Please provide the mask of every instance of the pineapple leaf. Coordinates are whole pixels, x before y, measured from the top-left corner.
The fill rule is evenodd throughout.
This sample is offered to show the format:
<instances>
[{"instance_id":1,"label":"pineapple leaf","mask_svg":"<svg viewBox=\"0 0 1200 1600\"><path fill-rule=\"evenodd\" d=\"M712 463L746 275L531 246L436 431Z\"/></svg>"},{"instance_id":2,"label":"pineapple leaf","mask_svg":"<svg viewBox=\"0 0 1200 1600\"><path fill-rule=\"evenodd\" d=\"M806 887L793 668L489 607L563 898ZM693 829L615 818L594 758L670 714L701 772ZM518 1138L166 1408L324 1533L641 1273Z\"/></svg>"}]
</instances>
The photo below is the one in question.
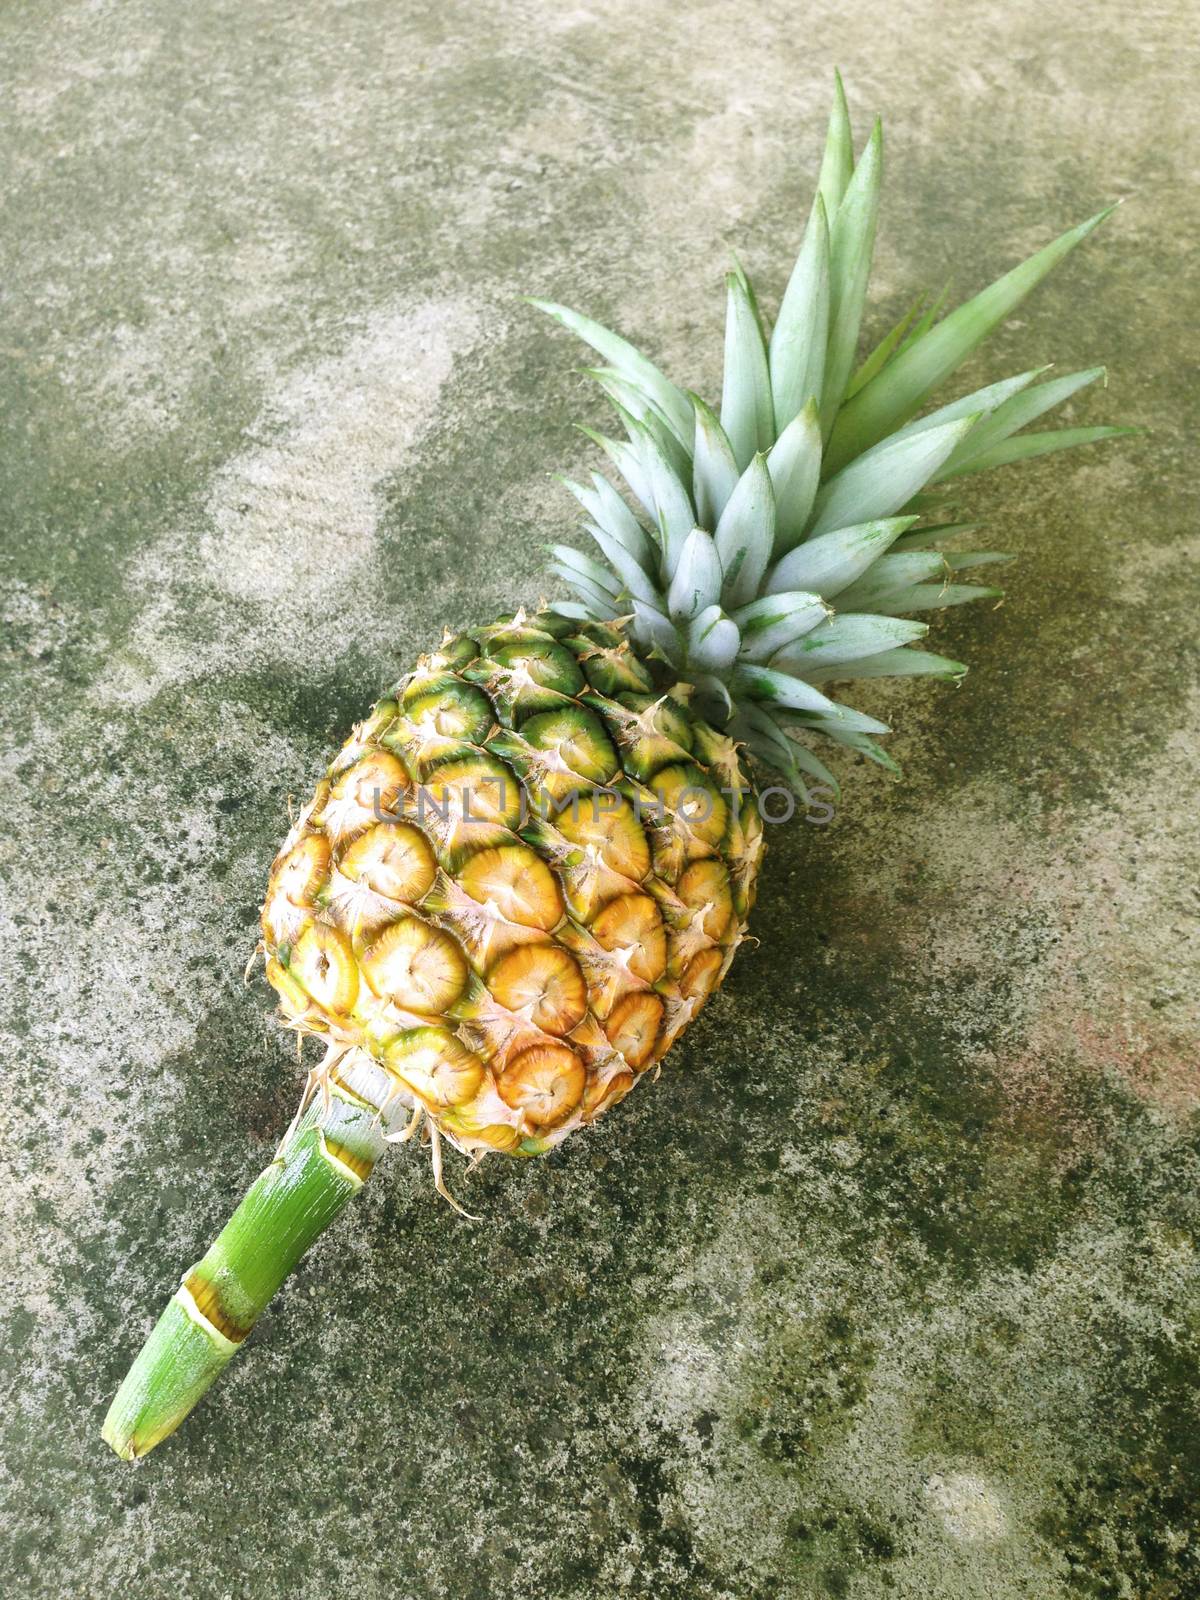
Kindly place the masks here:
<instances>
[{"instance_id":1,"label":"pineapple leaf","mask_svg":"<svg viewBox=\"0 0 1200 1600\"><path fill-rule=\"evenodd\" d=\"M657 519L654 500L648 477L642 465L637 448L634 444L611 438L583 425L577 425L579 432L603 449L657 530Z\"/></svg>"},{"instance_id":2,"label":"pineapple leaf","mask_svg":"<svg viewBox=\"0 0 1200 1600\"><path fill-rule=\"evenodd\" d=\"M910 643L928 632L927 625L899 618L841 613L827 620L771 658L770 666L808 678L810 671L855 660Z\"/></svg>"},{"instance_id":3,"label":"pineapple leaf","mask_svg":"<svg viewBox=\"0 0 1200 1600\"><path fill-rule=\"evenodd\" d=\"M963 552L944 553L943 559L948 569L956 573L989 565L1008 564L1016 558L1011 553L984 551L967 551Z\"/></svg>"},{"instance_id":4,"label":"pineapple leaf","mask_svg":"<svg viewBox=\"0 0 1200 1600\"><path fill-rule=\"evenodd\" d=\"M965 522L945 522L916 528L896 541L893 550L897 553L926 548L949 538L968 532L976 531L981 525L977 523Z\"/></svg>"},{"instance_id":5,"label":"pineapple leaf","mask_svg":"<svg viewBox=\"0 0 1200 1600\"><path fill-rule=\"evenodd\" d=\"M650 497L649 510L661 537L664 575L668 576L674 570L683 542L697 521L690 495L648 430L634 422L634 448Z\"/></svg>"},{"instance_id":6,"label":"pineapple leaf","mask_svg":"<svg viewBox=\"0 0 1200 1600\"><path fill-rule=\"evenodd\" d=\"M766 579L766 595L779 596L789 591L808 590L830 599L846 588L889 548L891 543L918 519L914 517L900 517L867 522L860 525L838 529L801 544L778 563Z\"/></svg>"},{"instance_id":7,"label":"pineapple leaf","mask_svg":"<svg viewBox=\"0 0 1200 1600\"><path fill-rule=\"evenodd\" d=\"M646 572L620 542L595 523L588 521L582 525L599 547L609 565L629 594L651 603L656 603L657 593L653 582Z\"/></svg>"},{"instance_id":8,"label":"pineapple leaf","mask_svg":"<svg viewBox=\"0 0 1200 1600\"><path fill-rule=\"evenodd\" d=\"M712 535L698 527L691 530L681 549L679 562L669 588L667 597L670 616L677 622L689 620L716 603L719 597L722 583L722 567Z\"/></svg>"},{"instance_id":9,"label":"pineapple leaf","mask_svg":"<svg viewBox=\"0 0 1200 1600\"><path fill-rule=\"evenodd\" d=\"M730 730L767 766L781 773L807 805L810 798L808 790L801 777L802 770L831 788L836 798L840 797L840 789L835 778L806 747L785 737L785 726L778 713L750 701L741 701Z\"/></svg>"},{"instance_id":10,"label":"pineapple leaf","mask_svg":"<svg viewBox=\"0 0 1200 1600\"><path fill-rule=\"evenodd\" d=\"M685 450L690 454L693 442L693 412L684 394L645 357L623 338L590 319L557 303L527 296L528 303L554 318L594 348L603 358L652 399Z\"/></svg>"},{"instance_id":11,"label":"pineapple leaf","mask_svg":"<svg viewBox=\"0 0 1200 1600\"><path fill-rule=\"evenodd\" d=\"M840 73L835 70L835 88L824 153L818 181L818 191L828 217L832 219L840 206L853 172L853 141L847 101Z\"/></svg>"},{"instance_id":12,"label":"pineapple leaf","mask_svg":"<svg viewBox=\"0 0 1200 1600\"><path fill-rule=\"evenodd\" d=\"M801 541L819 485L822 443L816 401L810 398L781 434L768 455L767 466L773 487L776 507L776 519L773 555L780 558Z\"/></svg>"},{"instance_id":13,"label":"pineapple leaf","mask_svg":"<svg viewBox=\"0 0 1200 1600\"><path fill-rule=\"evenodd\" d=\"M897 647L838 666L830 665L817 668L806 674L808 681L817 684L835 681L926 675L953 682L961 681L968 669L965 664L928 652L905 647Z\"/></svg>"},{"instance_id":14,"label":"pineapple leaf","mask_svg":"<svg viewBox=\"0 0 1200 1600\"><path fill-rule=\"evenodd\" d=\"M927 298L927 294L923 292L917 296L908 309L866 357L851 379L846 392L846 399L850 398L869 382L891 359Z\"/></svg>"},{"instance_id":15,"label":"pineapple leaf","mask_svg":"<svg viewBox=\"0 0 1200 1600\"><path fill-rule=\"evenodd\" d=\"M955 478L1030 459L1061 450L1135 434L1142 431L1134 427L1097 426L1072 429L1060 429L1013 436L975 455L953 473Z\"/></svg>"},{"instance_id":16,"label":"pineapple leaf","mask_svg":"<svg viewBox=\"0 0 1200 1600\"><path fill-rule=\"evenodd\" d=\"M734 704L727 686L721 677L713 673L701 672L695 675L694 686L701 712L709 721L723 722L734 714ZM716 708L716 716L710 715L709 710L710 705Z\"/></svg>"},{"instance_id":17,"label":"pineapple leaf","mask_svg":"<svg viewBox=\"0 0 1200 1600\"><path fill-rule=\"evenodd\" d=\"M766 320L763 315L752 283L743 265L735 252L731 251L733 263L732 271L739 281L752 310L759 329L760 337L765 349L768 345L770 336Z\"/></svg>"},{"instance_id":18,"label":"pineapple leaf","mask_svg":"<svg viewBox=\"0 0 1200 1600\"><path fill-rule=\"evenodd\" d=\"M1001 588L928 582L913 584L893 592L880 602L880 609L885 607L889 613L907 613L941 609L985 599L1001 599L1004 593Z\"/></svg>"},{"instance_id":19,"label":"pineapple leaf","mask_svg":"<svg viewBox=\"0 0 1200 1600\"><path fill-rule=\"evenodd\" d=\"M618 414L628 427L628 418L632 417L651 435L677 475L687 478L691 471L691 458L677 439L669 423L654 404L633 384L627 381L615 368L584 368L582 373L597 382L611 401Z\"/></svg>"},{"instance_id":20,"label":"pineapple leaf","mask_svg":"<svg viewBox=\"0 0 1200 1600\"><path fill-rule=\"evenodd\" d=\"M891 755L866 734L857 732L846 732L836 729L825 729L829 737L842 746L866 757L898 777L902 775L902 769Z\"/></svg>"},{"instance_id":21,"label":"pineapple leaf","mask_svg":"<svg viewBox=\"0 0 1200 1600\"><path fill-rule=\"evenodd\" d=\"M853 367L873 253L882 171L882 124L877 120L868 144L855 169L846 193L830 226L830 294L829 337L822 388L821 411L823 437L830 437Z\"/></svg>"},{"instance_id":22,"label":"pineapple leaf","mask_svg":"<svg viewBox=\"0 0 1200 1600\"><path fill-rule=\"evenodd\" d=\"M654 652L673 665L677 658L679 642L677 633L668 617L655 607L634 597L631 602L633 617L631 632L635 642L646 651Z\"/></svg>"},{"instance_id":23,"label":"pineapple leaf","mask_svg":"<svg viewBox=\"0 0 1200 1600\"><path fill-rule=\"evenodd\" d=\"M903 339L895 355L901 355L911 346L915 344L932 328L946 303L950 290L950 282L948 279L931 304L927 307L918 320Z\"/></svg>"},{"instance_id":24,"label":"pineapple leaf","mask_svg":"<svg viewBox=\"0 0 1200 1600\"><path fill-rule=\"evenodd\" d=\"M563 544L554 544L547 547L555 559L560 572L565 570L584 579L601 594L614 601L620 593L619 583L610 571L585 553Z\"/></svg>"},{"instance_id":25,"label":"pineapple leaf","mask_svg":"<svg viewBox=\"0 0 1200 1600\"><path fill-rule=\"evenodd\" d=\"M943 481L959 475L974 457L1011 436L1050 410L1063 403L1081 389L1106 376L1104 367L1097 367L1055 378L1011 397L981 420L974 431L956 448L938 476Z\"/></svg>"},{"instance_id":26,"label":"pineapple leaf","mask_svg":"<svg viewBox=\"0 0 1200 1600\"><path fill-rule=\"evenodd\" d=\"M695 395L690 395L695 410L695 454L693 468L693 495L699 525L713 532L739 477L738 469L728 438L712 410Z\"/></svg>"},{"instance_id":27,"label":"pineapple leaf","mask_svg":"<svg viewBox=\"0 0 1200 1600\"><path fill-rule=\"evenodd\" d=\"M832 701L808 684L783 671L764 666L740 663L734 668L731 680L731 689L735 696L743 694L750 699L769 703L793 712L817 713L837 719L841 709Z\"/></svg>"},{"instance_id":28,"label":"pineapple leaf","mask_svg":"<svg viewBox=\"0 0 1200 1600\"><path fill-rule=\"evenodd\" d=\"M769 368L776 426L782 431L799 414L806 402L821 395L828 337L830 281L829 233L823 198L818 194L813 206L800 251L784 295L770 343Z\"/></svg>"},{"instance_id":29,"label":"pineapple leaf","mask_svg":"<svg viewBox=\"0 0 1200 1600\"><path fill-rule=\"evenodd\" d=\"M727 303L724 376L720 420L731 445L739 471L744 472L756 452L769 449L774 440L774 423L767 358L758 319L742 279L735 272L726 275Z\"/></svg>"},{"instance_id":30,"label":"pineapple leaf","mask_svg":"<svg viewBox=\"0 0 1200 1600\"><path fill-rule=\"evenodd\" d=\"M835 472L878 441L890 430L908 420L924 401L977 347L1066 254L1090 234L1116 207L1109 207L1071 229L959 307L902 352L842 408L830 438L827 471Z\"/></svg>"},{"instance_id":31,"label":"pineapple leaf","mask_svg":"<svg viewBox=\"0 0 1200 1600\"><path fill-rule=\"evenodd\" d=\"M859 458L823 486L816 497L810 538L827 531L887 516L904 506L936 473L978 418L973 415L935 426L895 442L889 438Z\"/></svg>"},{"instance_id":32,"label":"pineapple leaf","mask_svg":"<svg viewBox=\"0 0 1200 1600\"><path fill-rule=\"evenodd\" d=\"M799 592L787 593L757 601L733 615L741 628L743 641L741 652L743 659L754 662L765 662L778 651L811 631L829 615L830 609L818 594Z\"/></svg>"},{"instance_id":33,"label":"pineapple leaf","mask_svg":"<svg viewBox=\"0 0 1200 1600\"><path fill-rule=\"evenodd\" d=\"M706 673L726 673L736 659L740 642L739 632L735 623L716 604L706 609L689 624L687 635L687 651L689 663Z\"/></svg>"},{"instance_id":34,"label":"pineapple leaf","mask_svg":"<svg viewBox=\"0 0 1200 1600\"><path fill-rule=\"evenodd\" d=\"M941 551L893 551L880 558L852 585L839 595L839 607L856 613L888 610L889 596L916 583L944 579L949 569Z\"/></svg>"},{"instance_id":35,"label":"pineapple leaf","mask_svg":"<svg viewBox=\"0 0 1200 1600\"><path fill-rule=\"evenodd\" d=\"M961 419L969 415L977 415L979 427L1005 403L1025 389L1048 368L1043 366L988 385L912 421L888 437L890 442L909 437L943 423ZM956 449L968 446L970 435Z\"/></svg>"},{"instance_id":36,"label":"pineapple leaf","mask_svg":"<svg viewBox=\"0 0 1200 1600\"><path fill-rule=\"evenodd\" d=\"M575 569L553 561L547 565L549 572L561 579L579 598L588 609L589 615L600 620L611 620L619 614L619 609L611 598Z\"/></svg>"},{"instance_id":37,"label":"pineapple leaf","mask_svg":"<svg viewBox=\"0 0 1200 1600\"><path fill-rule=\"evenodd\" d=\"M715 547L724 575L722 598L727 605L734 607L748 603L759 593L763 576L771 557L775 533L775 499L765 457L756 453L742 475L723 512L715 532Z\"/></svg>"},{"instance_id":38,"label":"pineapple leaf","mask_svg":"<svg viewBox=\"0 0 1200 1600\"><path fill-rule=\"evenodd\" d=\"M808 747L797 740L789 739L791 755L796 765L807 774L831 789L835 799L840 799L841 789L836 778Z\"/></svg>"},{"instance_id":39,"label":"pineapple leaf","mask_svg":"<svg viewBox=\"0 0 1200 1600\"><path fill-rule=\"evenodd\" d=\"M607 535L621 545L647 574L652 574L657 566L657 554L650 538L643 527L610 483L600 473L593 473L593 485L590 489L566 477L559 480L572 493L592 519Z\"/></svg>"},{"instance_id":40,"label":"pineapple leaf","mask_svg":"<svg viewBox=\"0 0 1200 1600\"><path fill-rule=\"evenodd\" d=\"M795 713L797 721L807 729L819 731L831 735L887 733L891 731L888 725L841 702L830 701L835 715L810 713L801 711Z\"/></svg>"}]
</instances>

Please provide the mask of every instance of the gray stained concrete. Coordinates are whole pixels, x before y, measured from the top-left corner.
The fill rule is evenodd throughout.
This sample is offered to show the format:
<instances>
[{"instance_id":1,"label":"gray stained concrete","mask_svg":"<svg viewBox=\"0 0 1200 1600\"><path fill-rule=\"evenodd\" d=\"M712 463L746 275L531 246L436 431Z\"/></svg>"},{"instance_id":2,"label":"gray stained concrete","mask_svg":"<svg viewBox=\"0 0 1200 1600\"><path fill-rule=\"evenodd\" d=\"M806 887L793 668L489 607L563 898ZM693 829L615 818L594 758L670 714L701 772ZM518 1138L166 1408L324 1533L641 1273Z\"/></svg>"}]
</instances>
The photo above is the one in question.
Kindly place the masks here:
<instances>
[{"instance_id":1,"label":"gray stained concrete","mask_svg":"<svg viewBox=\"0 0 1200 1600\"><path fill-rule=\"evenodd\" d=\"M1197 716L1195 20L1188 5L914 4L880 11L831 5L225 4L10 4L0 22L3 290L3 982L3 1560L16 1594L53 1597L687 1597L1128 1597L1182 1600L1200 1593L1197 1523ZM199 1254L292 1115L300 1074L261 979L242 987L261 888L288 811L378 688L440 634L546 593L542 545L574 520L550 470L598 464L571 421L602 418L571 342L517 298L551 293L631 332L678 378L711 394L719 383L722 271L734 246L775 304L809 203L835 60L845 69L860 138L877 110L887 119L887 191L868 332L882 331L921 286L968 291L1115 196L1131 201L1003 330L966 376L1109 362L1111 386L1079 397L1069 421L1138 421L1148 435L967 484L962 503L1017 555L1004 607L949 614L933 641L974 668L962 689L873 687L859 702L892 718L905 780L844 762L845 801L832 825L774 831L751 947L658 1081L551 1159L450 1174L482 1224L466 1224L435 1197L423 1152L398 1151L278 1298L237 1364L179 1436L130 1469L97 1436L108 1397L182 1268Z\"/></svg>"}]
</instances>

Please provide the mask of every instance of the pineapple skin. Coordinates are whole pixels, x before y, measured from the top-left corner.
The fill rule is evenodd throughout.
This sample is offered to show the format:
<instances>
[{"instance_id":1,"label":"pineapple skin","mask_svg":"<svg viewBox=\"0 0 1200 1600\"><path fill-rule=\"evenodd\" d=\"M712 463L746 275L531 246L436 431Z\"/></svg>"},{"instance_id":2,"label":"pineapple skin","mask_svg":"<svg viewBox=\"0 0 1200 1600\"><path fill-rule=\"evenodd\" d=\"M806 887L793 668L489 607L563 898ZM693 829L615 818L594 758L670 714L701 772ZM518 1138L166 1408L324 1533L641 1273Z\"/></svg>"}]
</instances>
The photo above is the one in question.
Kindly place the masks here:
<instances>
[{"instance_id":1,"label":"pineapple skin","mask_svg":"<svg viewBox=\"0 0 1200 1600\"><path fill-rule=\"evenodd\" d=\"M408 1133L426 1116L433 1132L470 1154L541 1155L618 1102L660 1060L721 982L747 929L764 842L757 799L734 742L691 710L686 685L659 693L652 663L639 655L620 624L573 620L543 609L449 637L384 697L351 735L294 825L273 865L262 915L266 968L288 1026L326 1040L325 1084L343 1097L373 1079L369 1101L412 1106Z\"/></svg>"}]
</instances>

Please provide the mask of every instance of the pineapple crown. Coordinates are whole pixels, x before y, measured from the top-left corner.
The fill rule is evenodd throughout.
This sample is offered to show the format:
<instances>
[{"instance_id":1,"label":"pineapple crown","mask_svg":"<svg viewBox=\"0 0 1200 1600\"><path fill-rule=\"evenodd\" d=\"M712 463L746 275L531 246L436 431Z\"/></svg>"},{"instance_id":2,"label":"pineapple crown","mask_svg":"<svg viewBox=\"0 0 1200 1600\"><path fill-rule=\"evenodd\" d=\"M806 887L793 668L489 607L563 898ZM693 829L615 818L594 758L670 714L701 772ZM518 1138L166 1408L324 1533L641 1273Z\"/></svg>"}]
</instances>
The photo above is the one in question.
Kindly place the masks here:
<instances>
[{"instance_id":1,"label":"pineapple crown","mask_svg":"<svg viewBox=\"0 0 1200 1600\"><path fill-rule=\"evenodd\" d=\"M940 546L976 525L937 519L951 479L1134 431L1110 426L1026 432L1028 425L1104 374L1101 367L1046 379L1047 366L1025 371L920 414L929 399L1042 278L1115 209L1110 207L1059 237L947 315L922 295L857 367L855 360L876 231L882 160L880 122L856 162L843 83L838 75L824 156L800 253L772 328L740 263L728 274L723 383L719 415L692 392L680 389L622 337L560 304L531 300L596 349L606 365L588 370L609 399L626 436L621 440L583 429L604 450L640 512L599 472L589 485L563 479L582 507L600 559L564 545L552 545L551 569L578 598L553 606L567 617L610 621L626 617L634 641L678 685L689 685L695 706L805 795L805 777L838 787L807 741L814 733L899 771L876 739L888 726L823 692L829 683L920 674L959 681L966 666L912 646L928 629L911 615L1002 594L966 576L1010 558L995 551L946 552Z\"/></svg>"}]
</instances>

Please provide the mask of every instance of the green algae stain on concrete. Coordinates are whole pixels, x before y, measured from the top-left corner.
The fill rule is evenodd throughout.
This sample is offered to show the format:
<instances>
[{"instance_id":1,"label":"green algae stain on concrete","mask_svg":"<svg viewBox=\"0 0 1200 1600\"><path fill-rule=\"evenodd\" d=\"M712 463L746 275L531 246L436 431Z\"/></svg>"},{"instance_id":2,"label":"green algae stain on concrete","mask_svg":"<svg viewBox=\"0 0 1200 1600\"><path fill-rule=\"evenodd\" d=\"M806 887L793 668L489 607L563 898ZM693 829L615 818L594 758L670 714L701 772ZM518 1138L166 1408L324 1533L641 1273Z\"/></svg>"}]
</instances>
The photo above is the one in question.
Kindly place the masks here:
<instances>
[{"instance_id":1,"label":"green algae stain on concrete","mask_svg":"<svg viewBox=\"0 0 1200 1600\"><path fill-rule=\"evenodd\" d=\"M852 16L822 0L797 17L778 8L296 7L286 13L138 0L120 9L24 7L2 22L5 299L0 640L8 808L0 840L4 1044L3 1568L28 1596L314 1597L762 1600L1189 1598L1200 1591L1196 1406L1200 936L1196 542L1188 452L1200 417L1180 360L1196 205L1184 121L1196 49L1182 16L1055 15L1030 1ZM278 1297L239 1364L181 1434L133 1472L107 1457L97 1433L110 1393L180 1268L198 1254L290 1119L301 1073L261 986L241 987L268 859L331 746L402 664L442 631L539 595L541 549L571 518L547 472L595 465L571 420L596 421L565 346L516 297L549 292L629 328L681 379L713 393L720 375L720 273L729 244L778 292L826 115L828 67L804 40L836 42L857 115L887 114L889 175L871 330L948 272L963 292L1115 194L1137 196L996 341L978 373L1110 363L1112 389L1079 397L1073 425L1115 415L1147 426L1143 440L968 486L963 503L1018 560L1003 608L937 624L935 647L973 663L960 691L881 688L863 704L894 723L904 782L852 764L834 825L774 833L751 948L653 1089L536 1168L495 1161L452 1179L486 1225L466 1225L435 1199L420 1152L392 1159Z\"/></svg>"}]
</instances>

